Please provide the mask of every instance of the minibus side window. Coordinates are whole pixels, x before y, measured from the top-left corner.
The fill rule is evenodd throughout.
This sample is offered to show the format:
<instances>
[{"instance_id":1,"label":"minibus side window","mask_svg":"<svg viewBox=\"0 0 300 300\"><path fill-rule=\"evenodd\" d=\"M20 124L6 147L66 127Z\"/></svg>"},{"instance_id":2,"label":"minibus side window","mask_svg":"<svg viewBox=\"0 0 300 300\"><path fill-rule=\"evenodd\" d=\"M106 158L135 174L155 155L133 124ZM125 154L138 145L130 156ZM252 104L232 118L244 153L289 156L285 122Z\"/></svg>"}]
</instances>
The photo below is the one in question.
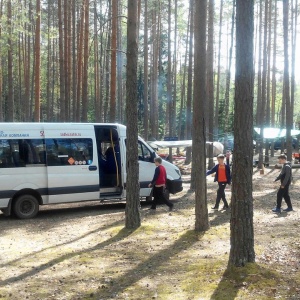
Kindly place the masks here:
<instances>
[{"instance_id":1,"label":"minibus side window","mask_svg":"<svg viewBox=\"0 0 300 300\"><path fill-rule=\"evenodd\" d=\"M88 165L92 163L93 155L93 146L92 139L86 139L80 138L78 139L46 139L47 158L47 162L48 166L59 166L82 165Z\"/></svg>"},{"instance_id":2,"label":"minibus side window","mask_svg":"<svg viewBox=\"0 0 300 300\"><path fill-rule=\"evenodd\" d=\"M44 139L15 139L13 140L0 140L0 168L5 168L24 167L28 165L35 164L45 164L44 145Z\"/></svg>"},{"instance_id":3,"label":"minibus side window","mask_svg":"<svg viewBox=\"0 0 300 300\"><path fill-rule=\"evenodd\" d=\"M143 143L139 141L138 144L138 154L139 160L146 161L146 162L150 162L152 161L152 157L151 152Z\"/></svg>"},{"instance_id":4,"label":"minibus side window","mask_svg":"<svg viewBox=\"0 0 300 300\"><path fill-rule=\"evenodd\" d=\"M10 140L6 140L0 140L0 168L8 168L15 167L15 165L13 159L13 151L12 146L10 142Z\"/></svg>"}]
</instances>

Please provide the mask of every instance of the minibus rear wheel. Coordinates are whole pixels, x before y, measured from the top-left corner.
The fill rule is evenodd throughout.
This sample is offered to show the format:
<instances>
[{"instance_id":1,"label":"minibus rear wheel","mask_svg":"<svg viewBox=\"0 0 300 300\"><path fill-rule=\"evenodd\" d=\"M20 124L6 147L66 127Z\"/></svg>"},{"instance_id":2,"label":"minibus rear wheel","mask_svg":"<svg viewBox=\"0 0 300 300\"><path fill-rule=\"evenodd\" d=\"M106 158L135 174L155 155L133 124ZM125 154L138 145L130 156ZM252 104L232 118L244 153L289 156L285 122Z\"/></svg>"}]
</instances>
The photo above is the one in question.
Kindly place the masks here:
<instances>
[{"instance_id":1,"label":"minibus rear wheel","mask_svg":"<svg viewBox=\"0 0 300 300\"><path fill-rule=\"evenodd\" d=\"M14 213L18 218L23 219L28 219L32 218L36 216L39 210L39 205L38 201L34 196L30 195L22 195L18 197L14 203L13 208Z\"/></svg>"}]
</instances>

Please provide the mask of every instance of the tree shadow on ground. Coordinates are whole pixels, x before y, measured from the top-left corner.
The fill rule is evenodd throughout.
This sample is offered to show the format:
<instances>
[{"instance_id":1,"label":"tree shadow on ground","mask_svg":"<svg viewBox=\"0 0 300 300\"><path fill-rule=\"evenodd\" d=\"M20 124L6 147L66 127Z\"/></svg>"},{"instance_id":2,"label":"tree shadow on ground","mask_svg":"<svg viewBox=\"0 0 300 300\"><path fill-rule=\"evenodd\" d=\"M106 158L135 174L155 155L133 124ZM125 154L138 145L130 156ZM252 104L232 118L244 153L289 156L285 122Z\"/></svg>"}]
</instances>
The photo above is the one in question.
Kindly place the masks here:
<instances>
[{"instance_id":1,"label":"tree shadow on ground","mask_svg":"<svg viewBox=\"0 0 300 300\"><path fill-rule=\"evenodd\" d=\"M103 225L100 226L93 230L91 230L86 233L66 242L60 243L55 244L54 246L46 247L38 251L34 251L33 253L30 253L21 257L20 258L3 263L0 264L0 268L2 268L8 265L16 264L16 263L28 258L32 258L32 256L36 256L40 254L49 250L57 248L63 246L69 245L80 240L84 239L89 236L98 232L99 232L122 225L125 221L122 219L109 224Z\"/></svg>"},{"instance_id":2,"label":"tree shadow on ground","mask_svg":"<svg viewBox=\"0 0 300 300\"><path fill-rule=\"evenodd\" d=\"M143 278L151 275L155 275L160 266L166 265L169 260L175 257L180 253L187 250L194 244L200 240L204 233L199 233L195 231L190 230L185 232L178 240L167 248L155 254L139 264L134 268L129 270L117 278L114 279L114 285L105 289L107 290L96 291L93 294L93 299L105 299L109 297L114 297L121 293L130 287ZM90 293L86 295L87 298L90 294Z\"/></svg>"},{"instance_id":3,"label":"tree shadow on ground","mask_svg":"<svg viewBox=\"0 0 300 300\"><path fill-rule=\"evenodd\" d=\"M0 281L0 287L13 283L24 280L29 277L33 276L49 268L50 268L63 261L68 260L81 255L86 254L91 252L108 246L111 244L116 243L131 235L135 230L133 229L129 229L123 228L114 236L98 244L93 247L79 251L70 252L53 259L34 268L21 274L16 276L12 276L4 280ZM31 257L36 254L37 253L31 254ZM55 248L57 247L59 246L55 246Z\"/></svg>"},{"instance_id":4,"label":"tree shadow on ground","mask_svg":"<svg viewBox=\"0 0 300 300\"><path fill-rule=\"evenodd\" d=\"M229 264L228 263L227 268L223 274L222 278L214 292L209 300L232 300L236 299L237 295L241 293L241 297L247 299L252 299L261 298L262 296L273 299L276 289L278 282L280 279L280 274L276 273L275 271L271 271L255 263L249 263L242 267L236 267ZM261 294L262 290L262 286L264 294Z\"/></svg>"}]
</instances>

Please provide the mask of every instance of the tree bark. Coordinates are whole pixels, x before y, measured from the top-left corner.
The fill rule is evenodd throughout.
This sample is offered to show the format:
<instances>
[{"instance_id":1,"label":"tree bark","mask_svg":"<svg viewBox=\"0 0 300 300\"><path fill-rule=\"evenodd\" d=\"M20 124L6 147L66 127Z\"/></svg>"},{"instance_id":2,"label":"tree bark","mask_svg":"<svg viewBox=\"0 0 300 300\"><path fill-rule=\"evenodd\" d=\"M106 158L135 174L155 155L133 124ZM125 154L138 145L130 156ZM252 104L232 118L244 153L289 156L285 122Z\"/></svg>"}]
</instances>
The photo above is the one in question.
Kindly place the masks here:
<instances>
[{"instance_id":1,"label":"tree bark","mask_svg":"<svg viewBox=\"0 0 300 300\"><path fill-rule=\"evenodd\" d=\"M190 14L190 21L189 42L189 51L188 49L189 54L188 71L187 93L186 114L186 139L191 139L192 135L192 93L193 87L192 83L193 79L193 43L194 29L193 31L194 25L194 9L193 11L194 4L194 0L190 0L190 8L189 6ZM186 157L185 164L190 164L192 157L191 152L192 154L192 148L188 146L186 153ZM191 180L191 187L189 188L193 189L193 185Z\"/></svg>"},{"instance_id":2,"label":"tree bark","mask_svg":"<svg viewBox=\"0 0 300 300\"><path fill-rule=\"evenodd\" d=\"M295 115L294 114L295 95L296 85L295 75L296 59L296 47L297 35L298 15L298 0L295 1L295 7L292 0L292 37L291 42L292 40L292 52L291 71L291 116Z\"/></svg>"},{"instance_id":3,"label":"tree bark","mask_svg":"<svg viewBox=\"0 0 300 300\"><path fill-rule=\"evenodd\" d=\"M167 116L166 123L166 131L170 137L173 135L173 130L172 126L173 120L173 110L172 89L172 75L171 48L171 0L169 0L168 3L168 54L167 75L167 96L166 94L167 100L167 105L166 112ZM173 155L169 155L170 158Z\"/></svg>"},{"instance_id":4,"label":"tree bark","mask_svg":"<svg viewBox=\"0 0 300 300\"><path fill-rule=\"evenodd\" d=\"M277 36L277 1L274 1L274 13L273 34L273 50L272 57L273 55L272 66L272 76L271 105L271 126L274 127L275 125L275 113L276 93L277 95L276 88L276 72L277 74L276 68L276 64L277 44L276 38ZM274 157L274 142L272 142L271 145L271 156Z\"/></svg>"},{"instance_id":5,"label":"tree bark","mask_svg":"<svg viewBox=\"0 0 300 300\"><path fill-rule=\"evenodd\" d=\"M35 45L35 106L34 121L36 122L40 122L40 36L41 16L41 5L40 0L36 0L36 24Z\"/></svg>"},{"instance_id":6,"label":"tree bark","mask_svg":"<svg viewBox=\"0 0 300 300\"><path fill-rule=\"evenodd\" d=\"M254 74L253 65L253 11L254 5L253 0L237 0L236 4L236 64L235 87L235 106L234 127L239 129L235 130L234 139L234 159L232 179L231 220L230 224L231 234L230 238L231 244L229 263L238 266L243 266L248 262L255 262L254 241L253 218L252 176L253 170L253 78Z\"/></svg>"},{"instance_id":7,"label":"tree bark","mask_svg":"<svg viewBox=\"0 0 300 300\"><path fill-rule=\"evenodd\" d=\"M151 82L151 92L150 119L150 123L151 135L152 137L157 139L158 137L158 58L159 44L158 40L159 38L158 36L157 15L154 7L152 10L152 38L153 42L152 49L152 63L153 69L152 67Z\"/></svg>"},{"instance_id":8,"label":"tree bark","mask_svg":"<svg viewBox=\"0 0 300 300\"><path fill-rule=\"evenodd\" d=\"M208 134L207 134L209 142L213 142L214 134L213 136L214 126L214 64L214 23L214 0L209 0L208 11L208 29L207 62L207 85L208 115L207 113L208 119ZM213 166L213 143L208 148L208 159L209 157L208 169L211 169Z\"/></svg>"},{"instance_id":9,"label":"tree bark","mask_svg":"<svg viewBox=\"0 0 300 300\"><path fill-rule=\"evenodd\" d=\"M65 119L66 121L70 121L69 115L70 101L70 61L69 61L71 57L69 48L70 46L69 40L70 38L69 29L70 23L69 25L70 15L70 4L68 0L64 0L64 16L63 20L64 26L64 59L65 81L65 105L64 103Z\"/></svg>"},{"instance_id":10,"label":"tree bark","mask_svg":"<svg viewBox=\"0 0 300 300\"><path fill-rule=\"evenodd\" d=\"M79 42L76 38L76 0L72 0L72 111L72 121L75 121L76 119L77 96L77 67L76 63L77 59L77 53L76 49ZM77 46L76 44L77 41Z\"/></svg>"},{"instance_id":11,"label":"tree bark","mask_svg":"<svg viewBox=\"0 0 300 300\"><path fill-rule=\"evenodd\" d=\"M262 80L262 84L261 88L262 98L262 107L261 114L262 124L261 122L262 127L260 128L262 128L268 125L267 122L267 113L268 109L267 104L267 77L268 55L268 50L267 46L268 38L268 21L269 11L268 13L269 5L269 0L265 0L264 19L264 27L263 48L263 59ZM265 156L264 158L265 162L269 162L268 151L268 147L265 147ZM264 144L266 144L264 138L263 140ZM258 167L262 168L262 165Z\"/></svg>"},{"instance_id":12,"label":"tree bark","mask_svg":"<svg viewBox=\"0 0 300 300\"><path fill-rule=\"evenodd\" d=\"M259 27L259 50L258 48L259 54L258 60L257 91L257 108L256 121L258 126L260 127L261 131L257 141L257 150L259 155L258 162L258 168L262 170L263 164L263 145L264 141L263 136L264 110L263 103L263 90L262 86L263 86L262 80L263 76L262 61L262 53L263 51L262 46L263 42L262 39L263 37L262 32L263 20L262 22L263 12L263 1L260 1Z\"/></svg>"},{"instance_id":13,"label":"tree bark","mask_svg":"<svg viewBox=\"0 0 300 300\"><path fill-rule=\"evenodd\" d=\"M149 57L148 52L148 0L145 0L144 17L144 106L144 116L143 120L144 136L145 140L148 140L149 130L149 117L148 98L148 83L149 85L148 76L148 61Z\"/></svg>"},{"instance_id":14,"label":"tree bark","mask_svg":"<svg viewBox=\"0 0 300 300\"><path fill-rule=\"evenodd\" d=\"M98 45L99 41L98 37L97 12L97 6L95 2L94 7L94 31L95 35L94 42L94 82L95 104L95 120L96 122L100 122L100 85L99 56L99 52Z\"/></svg>"},{"instance_id":15,"label":"tree bark","mask_svg":"<svg viewBox=\"0 0 300 300\"><path fill-rule=\"evenodd\" d=\"M138 108L137 85L137 65L138 55L137 32L137 4L136 0L128 0L127 41L127 64L126 69L127 73L126 86L126 101L127 131L127 141L126 162L127 168L126 191L126 220L125 224L126 228L138 228L141 224L139 190L139 165L137 160L138 154Z\"/></svg>"},{"instance_id":16,"label":"tree bark","mask_svg":"<svg viewBox=\"0 0 300 300\"><path fill-rule=\"evenodd\" d=\"M283 20L284 42L284 95L286 106L286 142L287 154L287 158L290 162L292 159L292 141L291 132L293 125L293 120L291 104L290 94L290 90L289 67L289 42L288 38L289 14L289 0L283 0Z\"/></svg>"},{"instance_id":17,"label":"tree bark","mask_svg":"<svg viewBox=\"0 0 300 300\"><path fill-rule=\"evenodd\" d=\"M63 42L65 37L63 35L63 25L62 4L62 0L58 0L58 16L59 36L59 56L60 76L60 121L65 121L65 69L64 58L65 60L64 53L64 44Z\"/></svg>"},{"instance_id":18,"label":"tree bark","mask_svg":"<svg viewBox=\"0 0 300 300\"><path fill-rule=\"evenodd\" d=\"M3 77L2 70L2 65L0 62L0 122L3 122L3 99L2 95L3 85L3 80L2 75ZM3 4L2 0L1 0L0 7L0 19L2 19L3 11ZM0 44L0 61L2 61L2 48ZM0 26L0 40L2 37L2 29Z\"/></svg>"},{"instance_id":19,"label":"tree bark","mask_svg":"<svg viewBox=\"0 0 300 300\"><path fill-rule=\"evenodd\" d=\"M118 6L118 1L116 0L112 0L112 16L111 20L112 24L111 45L111 71L110 90L111 94L110 101L110 122L115 122L116 120L116 91L117 83L116 85L117 75L116 71L117 63L116 59L117 39L117 34Z\"/></svg>"},{"instance_id":20,"label":"tree bark","mask_svg":"<svg viewBox=\"0 0 300 300\"><path fill-rule=\"evenodd\" d=\"M197 178L194 182L195 188L195 231L204 231L210 228L209 223L207 205L206 177L205 174L206 170L205 135L205 120L204 111L206 103L206 28L207 6L207 0L195 0L195 28L194 26L195 33L194 37L195 39L195 46L194 51L195 55L194 72L194 91L193 114L193 143L192 150L193 154L192 159L192 164L194 179Z\"/></svg>"},{"instance_id":21,"label":"tree bark","mask_svg":"<svg viewBox=\"0 0 300 300\"><path fill-rule=\"evenodd\" d=\"M121 17L118 17L118 21L117 40L117 50L118 48L117 55L117 96L118 94L117 100L118 112L118 116L117 120L121 123L123 123L124 118L124 114L125 108L124 110L123 89L123 82L122 78L123 72L123 62L122 41L122 27L121 25L122 21ZM118 0L118 15L121 16L122 14L122 2Z\"/></svg>"},{"instance_id":22,"label":"tree bark","mask_svg":"<svg viewBox=\"0 0 300 300\"><path fill-rule=\"evenodd\" d=\"M88 74L89 52L89 1L91 0L85 0L85 4L84 25L84 47L83 64L83 68L82 89L82 121L87 123L88 119L88 103L89 105L88 99L89 101L88 92Z\"/></svg>"},{"instance_id":23,"label":"tree bark","mask_svg":"<svg viewBox=\"0 0 300 300\"><path fill-rule=\"evenodd\" d=\"M15 121L14 120L14 101L13 80L13 51L12 46L13 48L12 41L12 6L11 0L7 0L7 21L8 35L7 44L8 50L7 54L8 54L7 61L7 65L8 87L7 108L6 115L7 113L6 121L11 122Z\"/></svg>"},{"instance_id":24,"label":"tree bark","mask_svg":"<svg viewBox=\"0 0 300 300\"><path fill-rule=\"evenodd\" d=\"M84 29L84 24L85 6L83 1L82 5L78 27L78 39L77 60L77 75L76 82L77 80L76 99L75 119L78 123L79 122L81 118L81 97L82 93L83 69L83 65L82 61L83 55L83 49Z\"/></svg>"},{"instance_id":25,"label":"tree bark","mask_svg":"<svg viewBox=\"0 0 300 300\"><path fill-rule=\"evenodd\" d=\"M214 128L213 130L214 138L217 142L219 135L219 108L220 88L220 84L221 64L221 54L222 38L222 34L223 14L223 0L221 0L220 5L220 16L219 25L219 29L218 56L218 69L217 74L216 93L215 112ZM226 99L225 102L225 120L227 115L226 112L227 105L226 104ZM224 127L224 131L226 131L225 126ZM229 101L229 97L228 95L228 99ZM227 123L223 124L226 125L226 124Z\"/></svg>"},{"instance_id":26,"label":"tree bark","mask_svg":"<svg viewBox=\"0 0 300 300\"><path fill-rule=\"evenodd\" d=\"M229 131L229 124L228 126L229 120L229 98L230 94L231 74L232 57L233 49L234 34L235 20L235 0L233 2L231 22L230 46L229 53L228 65L226 73L226 78L225 97L225 118L224 131L227 132ZM218 105L217 108L218 110Z\"/></svg>"}]
</instances>

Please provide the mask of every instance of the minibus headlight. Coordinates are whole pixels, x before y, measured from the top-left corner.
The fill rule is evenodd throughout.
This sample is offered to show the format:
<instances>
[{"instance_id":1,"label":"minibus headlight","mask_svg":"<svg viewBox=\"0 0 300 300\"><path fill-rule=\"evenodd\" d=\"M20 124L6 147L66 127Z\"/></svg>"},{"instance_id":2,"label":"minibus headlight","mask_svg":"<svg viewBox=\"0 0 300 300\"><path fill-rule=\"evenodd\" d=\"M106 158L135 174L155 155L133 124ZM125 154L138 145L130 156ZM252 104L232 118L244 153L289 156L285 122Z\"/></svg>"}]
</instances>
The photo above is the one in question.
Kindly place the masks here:
<instances>
[{"instance_id":1,"label":"minibus headlight","mask_svg":"<svg viewBox=\"0 0 300 300\"><path fill-rule=\"evenodd\" d=\"M178 177L181 177L181 174L179 169L175 169L176 173L180 176Z\"/></svg>"}]
</instances>

